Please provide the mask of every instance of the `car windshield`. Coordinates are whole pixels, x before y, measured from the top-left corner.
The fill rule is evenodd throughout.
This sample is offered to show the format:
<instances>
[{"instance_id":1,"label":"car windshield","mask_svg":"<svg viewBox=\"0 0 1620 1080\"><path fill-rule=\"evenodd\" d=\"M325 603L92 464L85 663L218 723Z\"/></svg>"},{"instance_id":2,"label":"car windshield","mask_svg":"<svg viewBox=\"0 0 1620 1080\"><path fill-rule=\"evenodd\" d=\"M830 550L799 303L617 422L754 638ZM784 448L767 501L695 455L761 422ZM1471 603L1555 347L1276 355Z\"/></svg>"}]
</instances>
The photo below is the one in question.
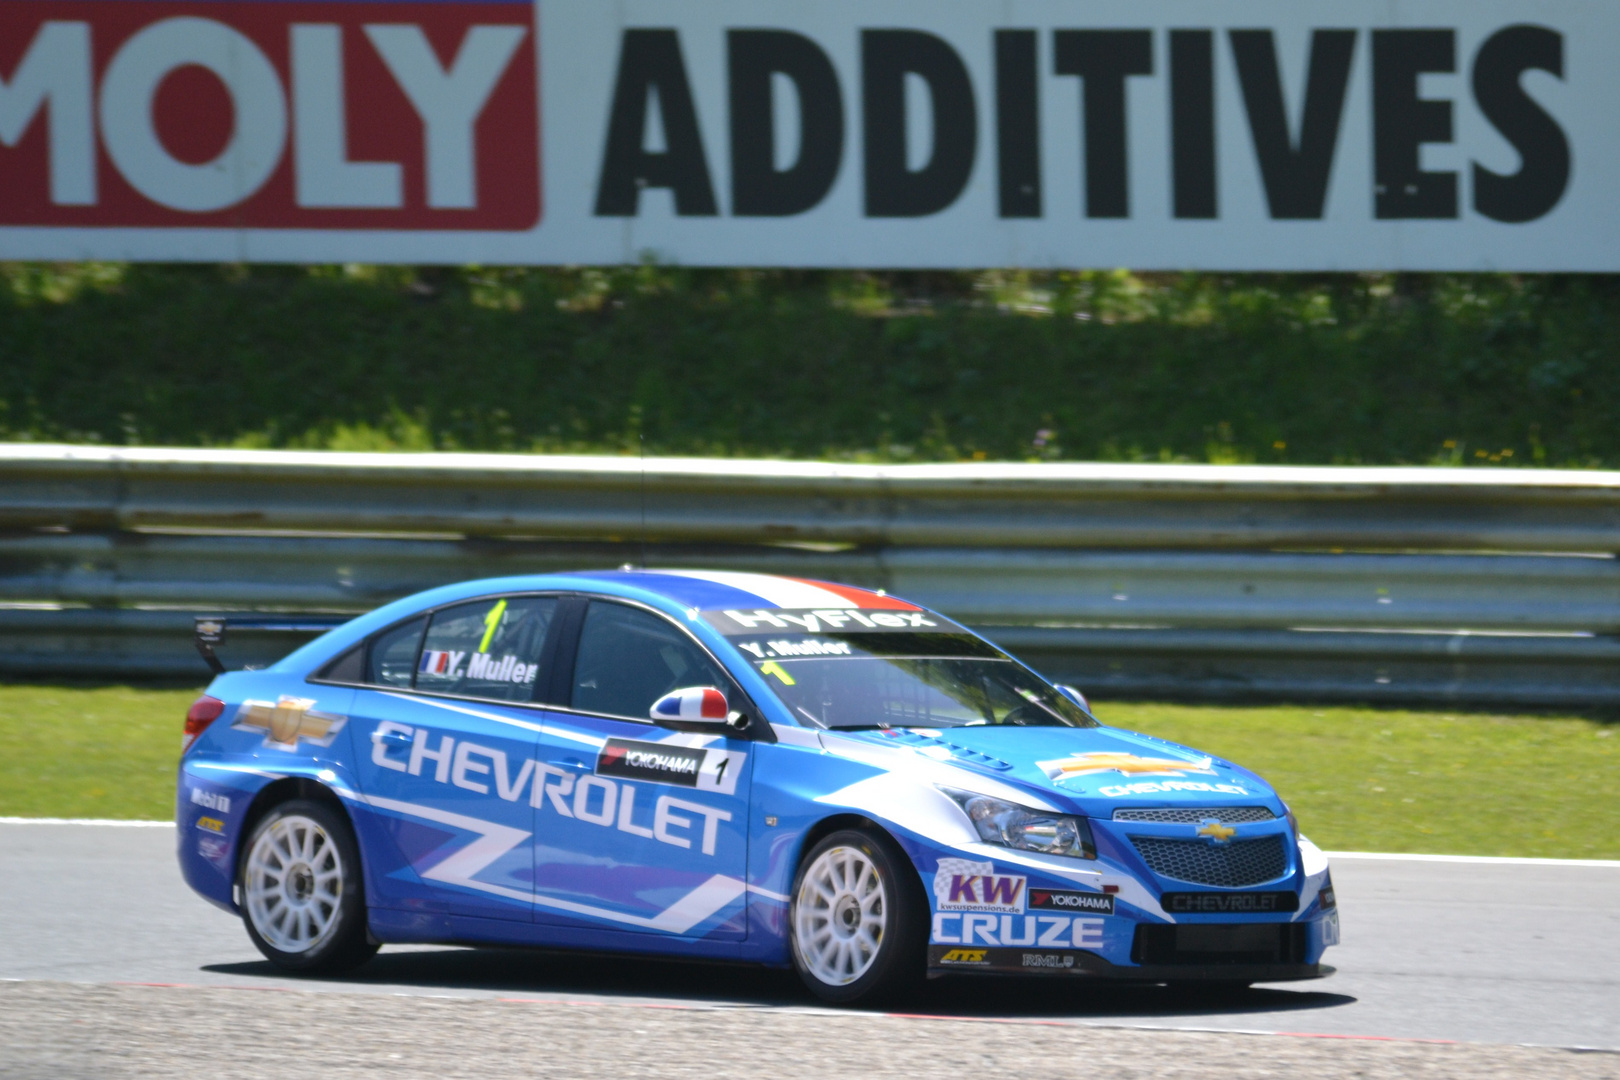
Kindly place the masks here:
<instances>
[{"instance_id":1,"label":"car windshield","mask_svg":"<svg viewBox=\"0 0 1620 1080\"><path fill-rule=\"evenodd\" d=\"M1040 678L980 639L964 633L877 633L839 632L784 636L781 632L731 637L778 697L801 722L818 728L953 727L989 725L1093 727L1098 722Z\"/></svg>"}]
</instances>

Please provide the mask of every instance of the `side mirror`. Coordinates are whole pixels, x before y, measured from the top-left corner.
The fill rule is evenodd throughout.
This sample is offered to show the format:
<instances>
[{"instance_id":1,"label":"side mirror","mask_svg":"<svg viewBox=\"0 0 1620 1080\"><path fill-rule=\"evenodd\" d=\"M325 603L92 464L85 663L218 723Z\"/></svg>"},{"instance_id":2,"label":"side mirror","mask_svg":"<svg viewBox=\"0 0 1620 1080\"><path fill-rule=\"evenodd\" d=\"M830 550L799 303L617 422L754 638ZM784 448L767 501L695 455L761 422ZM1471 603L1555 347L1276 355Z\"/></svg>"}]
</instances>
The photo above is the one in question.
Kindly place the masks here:
<instances>
[{"instance_id":1,"label":"side mirror","mask_svg":"<svg viewBox=\"0 0 1620 1080\"><path fill-rule=\"evenodd\" d=\"M1091 709L1088 700L1077 688L1064 684L1054 684L1055 688L1063 695L1090 715Z\"/></svg>"},{"instance_id":2,"label":"side mirror","mask_svg":"<svg viewBox=\"0 0 1620 1080\"><path fill-rule=\"evenodd\" d=\"M650 718L664 726L680 730L711 731L726 728L738 731L746 730L750 722L747 714L731 711L727 698L721 690L713 687L689 687L672 691L655 701L649 711Z\"/></svg>"}]
</instances>

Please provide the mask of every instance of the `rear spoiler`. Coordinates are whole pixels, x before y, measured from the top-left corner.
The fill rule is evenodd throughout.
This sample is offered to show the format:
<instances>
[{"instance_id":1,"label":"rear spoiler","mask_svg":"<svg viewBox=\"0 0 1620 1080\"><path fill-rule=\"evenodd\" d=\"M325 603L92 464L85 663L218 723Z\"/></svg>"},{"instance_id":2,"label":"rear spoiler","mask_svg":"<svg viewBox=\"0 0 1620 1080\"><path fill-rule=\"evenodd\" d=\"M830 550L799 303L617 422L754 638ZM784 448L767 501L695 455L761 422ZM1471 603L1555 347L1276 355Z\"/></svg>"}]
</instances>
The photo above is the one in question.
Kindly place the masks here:
<instances>
[{"instance_id":1,"label":"rear spoiler","mask_svg":"<svg viewBox=\"0 0 1620 1080\"><path fill-rule=\"evenodd\" d=\"M352 619L353 615L272 615L243 614L224 616L195 616L194 621L194 645L205 662L216 675L226 673L226 667L214 651L225 644L228 629L258 633L286 633L321 634Z\"/></svg>"}]
</instances>

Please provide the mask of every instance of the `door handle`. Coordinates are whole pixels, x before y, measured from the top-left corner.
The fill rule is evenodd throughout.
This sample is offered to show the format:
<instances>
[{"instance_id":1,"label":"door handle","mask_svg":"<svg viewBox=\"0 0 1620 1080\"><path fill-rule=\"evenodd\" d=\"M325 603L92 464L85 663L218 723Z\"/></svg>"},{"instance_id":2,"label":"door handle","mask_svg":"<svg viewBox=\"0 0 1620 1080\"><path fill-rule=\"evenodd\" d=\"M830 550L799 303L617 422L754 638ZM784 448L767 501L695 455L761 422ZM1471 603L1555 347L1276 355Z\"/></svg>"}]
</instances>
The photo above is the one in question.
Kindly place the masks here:
<instances>
[{"instance_id":1,"label":"door handle","mask_svg":"<svg viewBox=\"0 0 1620 1080\"><path fill-rule=\"evenodd\" d=\"M586 763L576 758L569 758L567 759L557 759L549 761L548 764L563 768L586 770L590 768Z\"/></svg>"},{"instance_id":2,"label":"door handle","mask_svg":"<svg viewBox=\"0 0 1620 1080\"><path fill-rule=\"evenodd\" d=\"M375 739L381 743L404 748L412 745L413 741L411 736L399 731L390 731L385 733L374 735Z\"/></svg>"}]
</instances>

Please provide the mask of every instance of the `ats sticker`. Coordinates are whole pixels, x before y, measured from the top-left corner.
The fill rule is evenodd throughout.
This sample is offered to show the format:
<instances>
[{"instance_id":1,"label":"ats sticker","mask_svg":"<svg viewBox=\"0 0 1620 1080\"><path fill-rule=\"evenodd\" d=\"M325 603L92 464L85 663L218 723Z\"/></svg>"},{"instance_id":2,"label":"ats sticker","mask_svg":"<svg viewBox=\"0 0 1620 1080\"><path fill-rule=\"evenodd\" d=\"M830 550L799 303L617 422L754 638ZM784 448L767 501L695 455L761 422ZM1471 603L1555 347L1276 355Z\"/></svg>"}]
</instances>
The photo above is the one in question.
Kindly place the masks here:
<instances>
[{"instance_id":1,"label":"ats sticker","mask_svg":"<svg viewBox=\"0 0 1620 1080\"><path fill-rule=\"evenodd\" d=\"M315 711L316 699L304 699L282 694L276 702L249 700L242 701L232 727L236 730L258 730L266 733L265 747L290 751L296 750L302 740L319 747L329 747L346 723L348 717Z\"/></svg>"},{"instance_id":2,"label":"ats sticker","mask_svg":"<svg viewBox=\"0 0 1620 1080\"><path fill-rule=\"evenodd\" d=\"M609 738L598 756L595 771L596 775L676 785L725 794L734 794L739 773L746 760L746 754L735 751L624 739Z\"/></svg>"},{"instance_id":3,"label":"ats sticker","mask_svg":"<svg viewBox=\"0 0 1620 1080\"><path fill-rule=\"evenodd\" d=\"M1028 907L1032 910L1061 910L1106 915L1114 915L1115 896L1098 893L1062 890L1030 889L1028 893Z\"/></svg>"},{"instance_id":4,"label":"ats sticker","mask_svg":"<svg viewBox=\"0 0 1620 1080\"><path fill-rule=\"evenodd\" d=\"M939 859L933 887L939 911L1010 913L1021 914L1025 909L1025 887L1028 880L1023 876L995 875L993 863L951 858Z\"/></svg>"},{"instance_id":5,"label":"ats sticker","mask_svg":"<svg viewBox=\"0 0 1620 1080\"><path fill-rule=\"evenodd\" d=\"M207 832L219 835L223 834L225 830L224 823L219 819L207 816L198 818L195 824L197 829Z\"/></svg>"},{"instance_id":6,"label":"ats sticker","mask_svg":"<svg viewBox=\"0 0 1620 1080\"><path fill-rule=\"evenodd\" d=\"M955 948L947 951L939 958L939 963L943 965L980 966L988 964L988 949L969 949Z\"/></svg>"}]
</instances>

